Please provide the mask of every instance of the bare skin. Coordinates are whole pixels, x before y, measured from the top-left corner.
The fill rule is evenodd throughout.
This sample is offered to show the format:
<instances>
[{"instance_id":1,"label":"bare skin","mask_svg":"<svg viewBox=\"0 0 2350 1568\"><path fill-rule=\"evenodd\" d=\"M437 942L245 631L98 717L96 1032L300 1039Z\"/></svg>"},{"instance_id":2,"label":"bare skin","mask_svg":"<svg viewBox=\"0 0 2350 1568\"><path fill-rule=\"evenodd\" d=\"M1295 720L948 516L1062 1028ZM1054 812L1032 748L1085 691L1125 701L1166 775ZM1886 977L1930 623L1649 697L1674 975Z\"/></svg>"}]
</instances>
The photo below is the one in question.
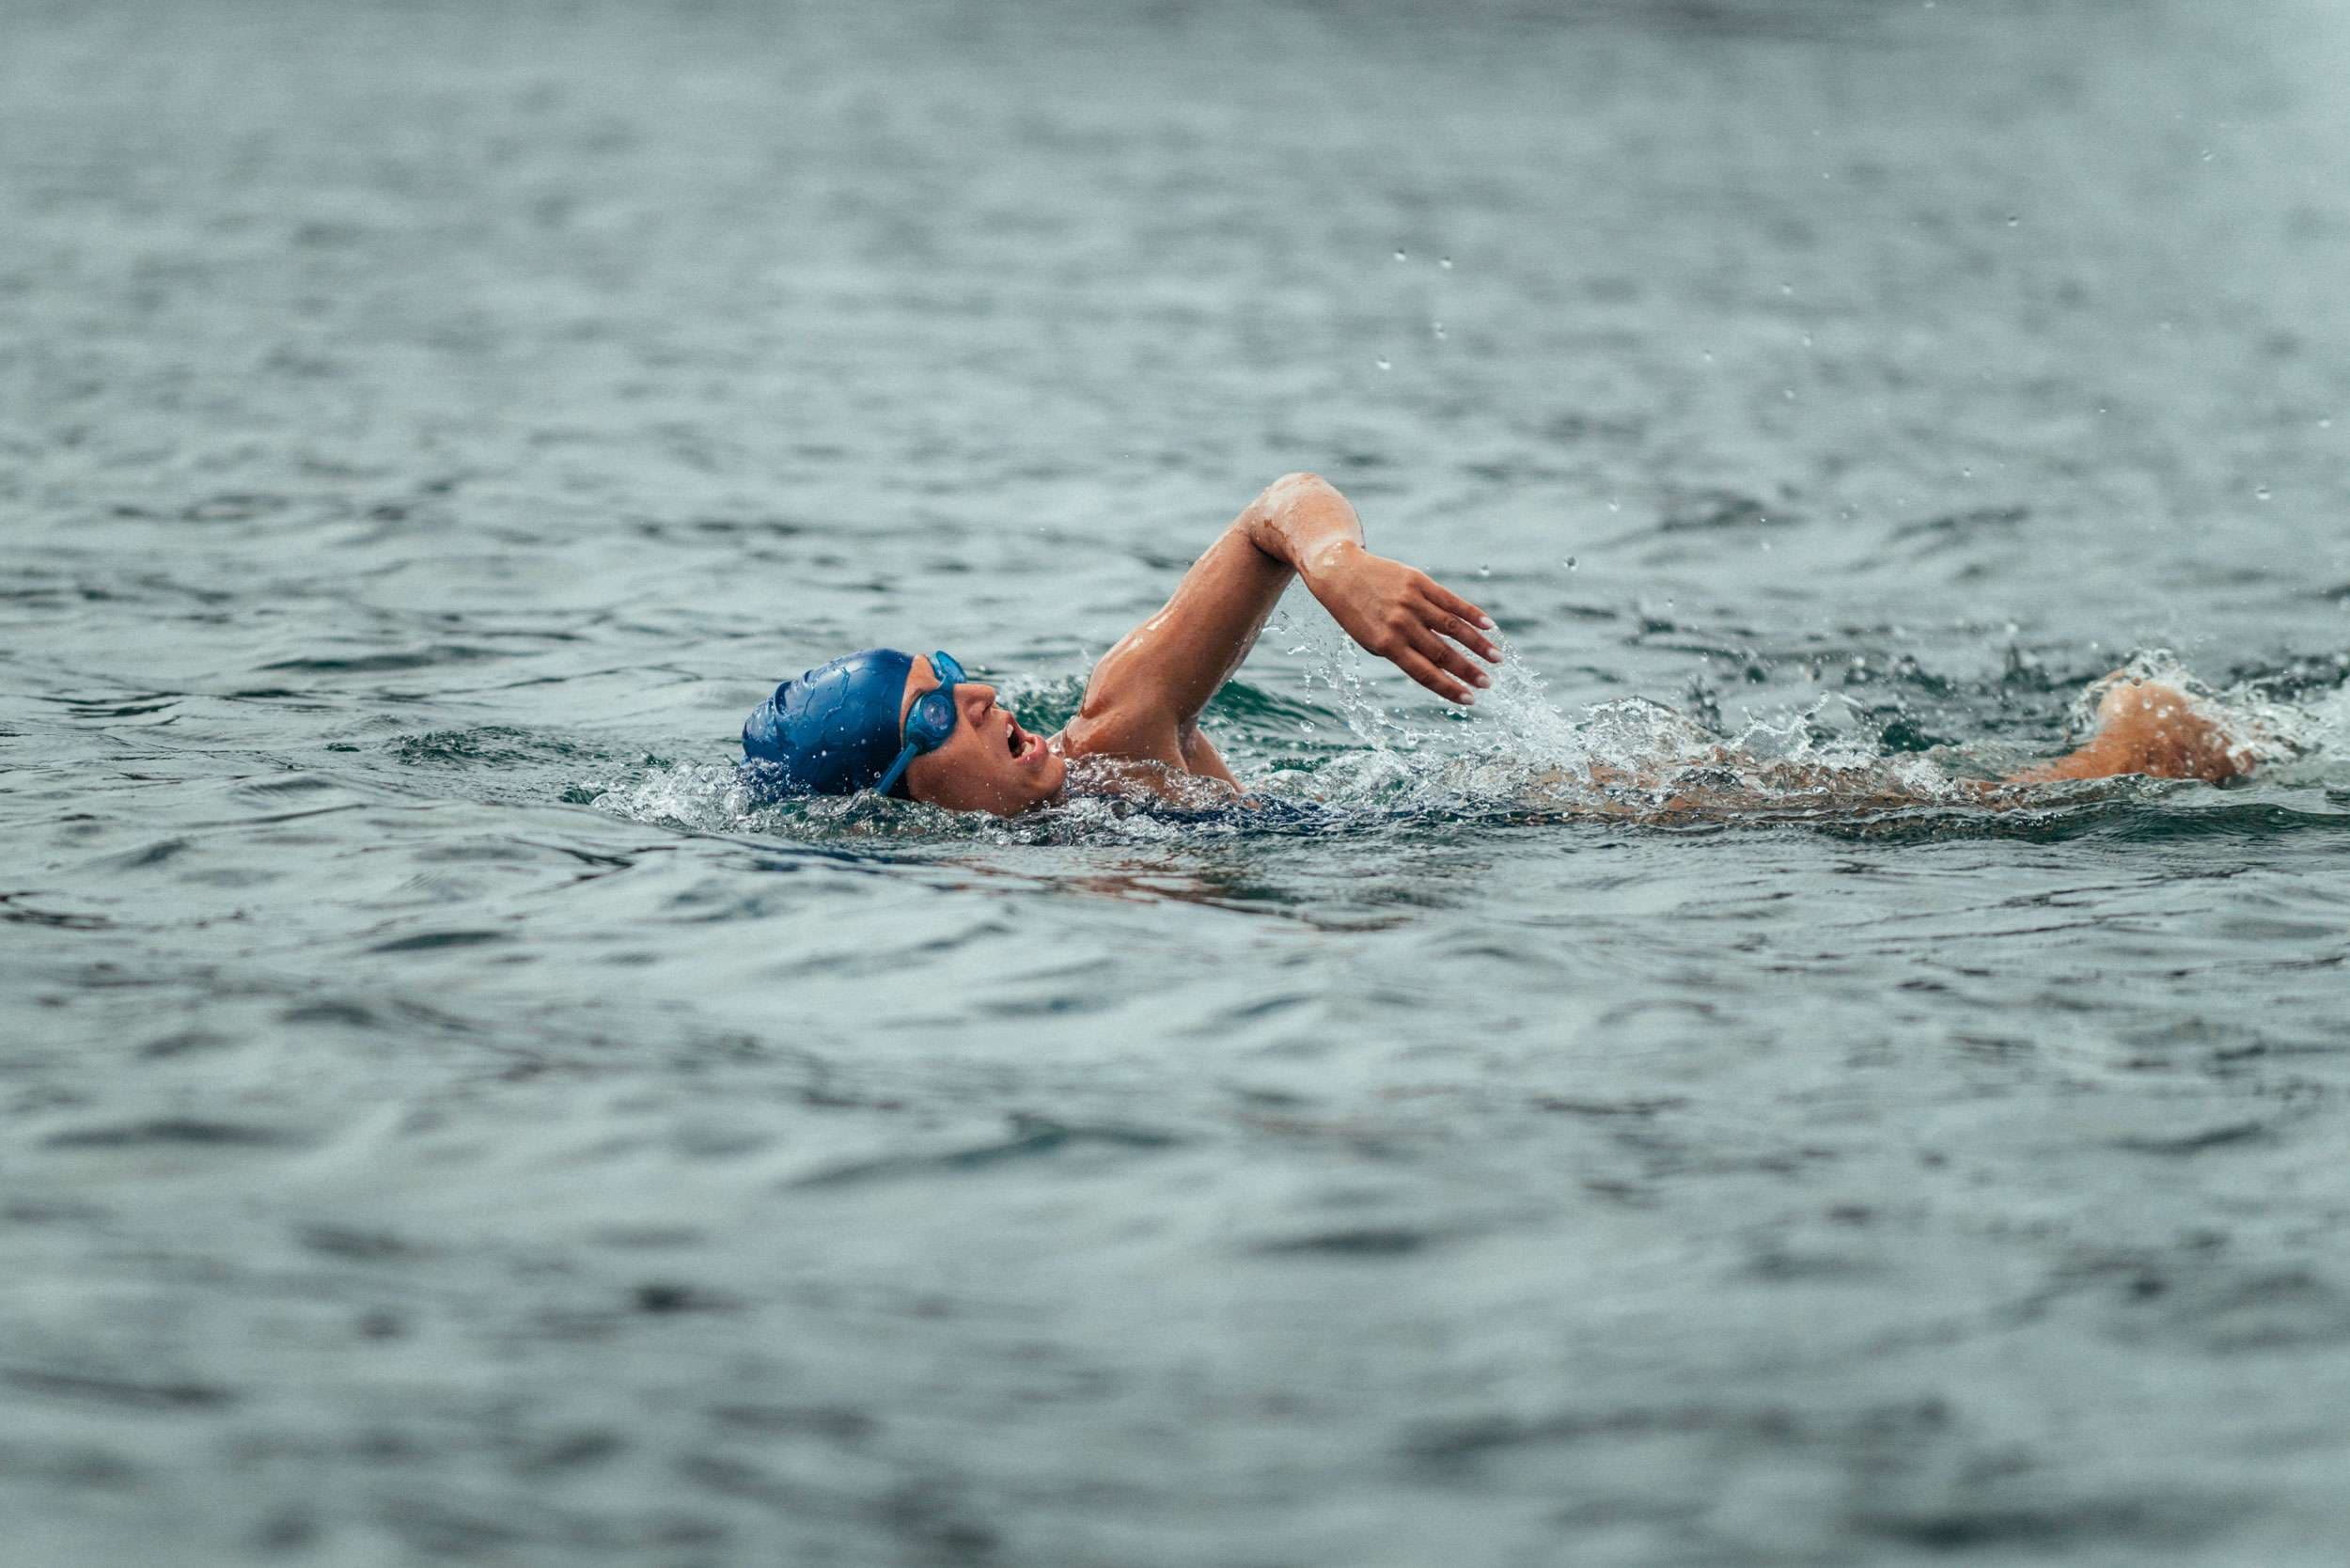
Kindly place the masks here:
<instances>
[{"instance_id":1,"label":"bare skin","mask_svg":"<svg viewBox=\"0 0 2350 1568\"><path fill-rule=\"evenodd\" d=\"M2222 783L2249 772L2255 762L2251 753L2232 744L2215 722L2196 710L2184 694L2157 682L2123 682L2114 684L2099 701L2096 730L2089 742L2069 755L2010 776L2011 783L2039 783L2103 777L2130 774Z\"/></svg>"},{"instance_id":2,"label":"bare skin","mask_svg":"<svg viewBox=\"0 0 2350 1568\"><path fill-rule=\"evenodd\" d=\"M1479 663L1498 664L1491 619L1479 606L1410 566L1369 552L1354 506L1319 476L1298 472L1277 480L1249 504L1190 569L1165 605L1114 646L1093 668L1078 713L1058 735L1036 737L996 704L994 687L971 681L957 687L958 723L946 744L915 759L905 777L914 799L952 809L1012 815L1061 798L1073 762L1091 775L1167 795L1210 789L1235 799L1240 787L1198 720L1207 702L1245 660L1283 591L1299 578L1351 638L1445 700L1467 706L1491 680ZM2221 782L2248 771L2252 761L2181 693L2158 683L2123 682L2104 695L2093 738L2070 754L1981 788L1990 794L2013 794L2009 786L2136 774ZM908 675L900 717L940 679L923 657ZM1701 788L1685 800L1677 792L1662 810L1735 808ZM1596 782L1647 787L1651 781L1616 776Z\"/></svg>"}]
</instances>

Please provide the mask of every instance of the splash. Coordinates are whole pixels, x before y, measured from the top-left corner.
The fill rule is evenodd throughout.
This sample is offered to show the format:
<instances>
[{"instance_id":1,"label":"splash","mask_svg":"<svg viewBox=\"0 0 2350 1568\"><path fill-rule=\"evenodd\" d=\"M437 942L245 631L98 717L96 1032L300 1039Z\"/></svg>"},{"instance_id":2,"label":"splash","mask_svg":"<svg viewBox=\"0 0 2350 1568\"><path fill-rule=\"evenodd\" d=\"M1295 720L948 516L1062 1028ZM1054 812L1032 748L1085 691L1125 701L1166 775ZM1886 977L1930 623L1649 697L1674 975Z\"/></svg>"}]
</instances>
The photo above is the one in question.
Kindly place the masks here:
<instances>
[{"instance_id":1,"label":"splash","mask_svg":"<svg viewBox=\"0 0 2350 1568\"><path fill-rule=\"evenodd\" d=\"M1966 798L1966 783L1921 754L1888 759L1862 734L1853 701L1835 694L1782 714L1757 716L1733 734L1718 733L1665 704L1637 697L1609 701L1571 715L1550 698L1547 682L1506 636L1496 636L1504 659L1473 709L1418 724L1379 703L1366 676L1367 657L1334 628L1311 628L1291 651L1308 657L1308 685L1329 691L1342 723L1362 747L1312 768L1277 776L1260 788L1333 808L1482 813L1530 810L1618 816L1687 806L1700 798L1716 812L1831 808L1840 801L1954 802Z\"/></svg>"},{"instance_id":2,"label":"splash","mask_svg":"<svg viewBox=\"0 0 2350 1568\"><path fill-rule=\"evenodd\" d=\"M1248 824L1221 787L1203 785L1197 800L1169 802L1103 776L1059 804L1010 820L867 794L775 799L752 788L732 763L649 761L637 773L596 790L587 802L592 808L631 821L691 833L774 838L873 850L948 843L1012 846L1116 842L1169 844L1210 834L1242 832ZM1072 772L1083 786L1086 769L1081 761Z\"/></svg>"}]
</instances>

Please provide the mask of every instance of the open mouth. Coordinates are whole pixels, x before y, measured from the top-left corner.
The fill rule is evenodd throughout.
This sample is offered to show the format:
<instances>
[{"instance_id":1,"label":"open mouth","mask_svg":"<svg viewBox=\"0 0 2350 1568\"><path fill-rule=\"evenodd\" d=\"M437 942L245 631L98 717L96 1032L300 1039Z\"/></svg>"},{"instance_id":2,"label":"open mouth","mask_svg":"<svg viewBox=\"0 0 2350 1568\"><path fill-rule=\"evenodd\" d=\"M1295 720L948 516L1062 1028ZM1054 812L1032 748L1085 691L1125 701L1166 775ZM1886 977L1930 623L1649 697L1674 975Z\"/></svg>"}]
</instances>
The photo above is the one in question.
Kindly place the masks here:
<instances>
[{"instance_id":1,"label":"open mouth","mask_svg":"<svg viewBox=\"0 0 2350 1568\"><path fill-rule=\"evenodd\" d=\"M1014 761L1026 764L1037 761L1045 748L1044 739L1026 730L1007 714L1005 743L1008 753Z\"/></svg>"}]
</instances>

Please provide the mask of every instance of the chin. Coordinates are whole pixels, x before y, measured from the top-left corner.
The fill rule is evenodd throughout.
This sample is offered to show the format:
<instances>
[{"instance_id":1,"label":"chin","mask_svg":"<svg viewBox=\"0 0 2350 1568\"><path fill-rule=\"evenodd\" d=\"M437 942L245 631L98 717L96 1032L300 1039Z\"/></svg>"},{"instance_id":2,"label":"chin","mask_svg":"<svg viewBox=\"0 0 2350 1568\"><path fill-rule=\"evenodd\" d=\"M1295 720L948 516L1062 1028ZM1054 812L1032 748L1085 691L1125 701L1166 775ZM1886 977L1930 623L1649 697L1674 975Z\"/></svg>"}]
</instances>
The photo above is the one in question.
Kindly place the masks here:
<instances>
[{"instance_id":1,"label":"chin","mask_svg":"<svg viewBox=\"0 0 2350 1568\"><path fill-rule=\"evenodd\" d=\"M1053 757L1040 778L1021 778L1016 787L1004 791L998 798L1019 803L993 810L995 815L1007 817L1017 816L1051 804L1059 797L1066 776L1066 763L1057 757Z\"/></svg>"}]
</instances>

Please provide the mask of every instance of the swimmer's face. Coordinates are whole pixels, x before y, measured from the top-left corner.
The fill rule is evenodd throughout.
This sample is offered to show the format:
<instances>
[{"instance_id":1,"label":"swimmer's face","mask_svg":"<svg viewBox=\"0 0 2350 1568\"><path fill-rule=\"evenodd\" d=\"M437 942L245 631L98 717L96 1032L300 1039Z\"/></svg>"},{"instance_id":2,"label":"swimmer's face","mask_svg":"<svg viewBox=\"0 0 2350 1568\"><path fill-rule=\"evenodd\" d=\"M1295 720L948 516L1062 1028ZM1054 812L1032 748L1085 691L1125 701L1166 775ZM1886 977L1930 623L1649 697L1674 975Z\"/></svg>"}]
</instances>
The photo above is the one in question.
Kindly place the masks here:
<instances>
[{"instance_id":1,"label":"swimmer's face","mask_svg":"<svg viewBox=\"0 0 2350 1568\"><path fill-rule=\"evenodd\" d=\"M968 680L956 686L957 725L944 744L915 758L905 776L906 788L915 800L952 810L990 812L1001 816L1012 816L1058 796L1066 778L1066 762L1040 737L1025 730L1010 713L997 706L994 687ZM942 683L927 657L917 657L907 678L899 713L901 729L914 699Z\"/></svg>"}]
</instances>

